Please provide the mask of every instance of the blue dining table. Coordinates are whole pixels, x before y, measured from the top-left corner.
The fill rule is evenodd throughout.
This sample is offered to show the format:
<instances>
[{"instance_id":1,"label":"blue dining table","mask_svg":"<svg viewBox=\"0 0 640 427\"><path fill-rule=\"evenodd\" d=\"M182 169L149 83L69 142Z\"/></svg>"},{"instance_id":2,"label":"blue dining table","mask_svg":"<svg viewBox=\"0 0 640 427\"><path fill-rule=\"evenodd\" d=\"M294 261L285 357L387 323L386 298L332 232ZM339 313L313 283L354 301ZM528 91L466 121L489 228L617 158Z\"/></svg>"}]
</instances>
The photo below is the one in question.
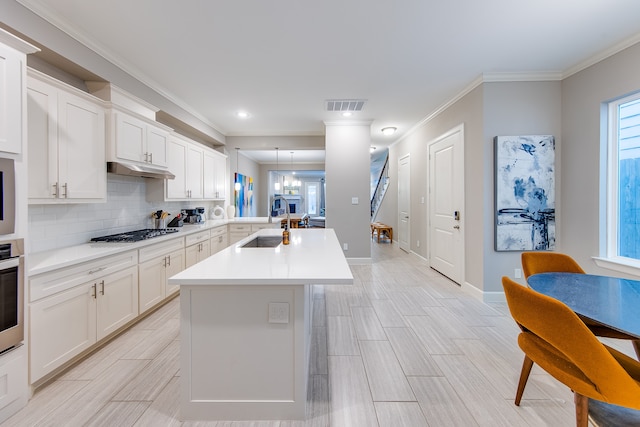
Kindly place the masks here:
<instances>
[{"instance_id":1,"label":"blue dining table","mask_svg":"<svg viewBox=\"0 0 640 427\"><path fill-rule=\"evenodd\" d=\"M527 280L528 285L536 291L554 298L564 303L578 315L640 340L640 281L613 277L574 273L540 273L529 276Z\"/></svg>"}]
</instances>

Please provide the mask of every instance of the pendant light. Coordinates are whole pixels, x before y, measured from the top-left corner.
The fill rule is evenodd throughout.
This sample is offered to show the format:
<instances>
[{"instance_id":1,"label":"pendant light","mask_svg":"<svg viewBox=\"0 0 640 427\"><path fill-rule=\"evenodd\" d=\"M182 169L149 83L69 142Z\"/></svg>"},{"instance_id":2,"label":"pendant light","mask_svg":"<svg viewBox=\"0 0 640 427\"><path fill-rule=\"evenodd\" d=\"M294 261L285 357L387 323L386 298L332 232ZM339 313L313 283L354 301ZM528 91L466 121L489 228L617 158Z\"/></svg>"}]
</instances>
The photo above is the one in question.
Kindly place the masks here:
<instances>
[{"instance_id":1,"label":"pendant light","mask_svg":"<svg viewBox=\"0 0 640 427\"><path fill-rule=\"evenodd\" d=\"M277 147L275 148L276 152L276 177L274 187L275 191L280 191L279 174L279 148Z\"/></svg>"},{"instance_id":2,"label":"pendant light","mask_svg":"<svg viewBox=\"0 0 640 427\"><path fill-rule=\"evenodd\" d=\"M235 183L234 185L235 191L239 191L241 188L241 184L239 181L239 176L238 178L239 172L239 166L238 168L239 160L239 150L240 150L237 146L236 148L236 166Z\"/></svg>"}]
</instances>

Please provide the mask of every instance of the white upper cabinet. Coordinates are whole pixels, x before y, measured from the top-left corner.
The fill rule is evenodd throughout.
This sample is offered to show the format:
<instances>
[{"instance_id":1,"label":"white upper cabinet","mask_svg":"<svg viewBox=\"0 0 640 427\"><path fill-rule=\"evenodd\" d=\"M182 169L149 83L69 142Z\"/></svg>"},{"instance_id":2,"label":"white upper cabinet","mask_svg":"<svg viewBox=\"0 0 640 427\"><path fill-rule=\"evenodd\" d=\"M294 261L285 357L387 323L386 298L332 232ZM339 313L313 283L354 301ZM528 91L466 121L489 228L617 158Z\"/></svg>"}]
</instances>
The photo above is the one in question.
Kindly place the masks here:
<instances>
[{"instance_id":1,"label":"white upper cabinet","mask_svg":"<svg viewBox=\"0 0 640 427\"><path fill-rule=\"evenodd\" d=\"M156 126L147 126L146 151L148 154L148 163L160 166L167 166L167 143L169 132Z\"/></svg>"},{"instance_id":2,"label":"white upper cabinet","mask_svg":"<svg viewBox=\"0 0 640 427\"><path fill-rule=\"evenodd\" d=\"M163 168L167 168L167 140L172 129L156 121L155 116L157 108L111 84L107 82L94 82L88 81L86 84L90 92L99 98L110 103L111 109L108 115L107 161L126 161Z\"/></svg>"},{"instance_id":3,"label":"white upper cabinet","mask_svg":"<svg viewBox=\"0 0 640 427\"><path fill-rule=\"evenodd\" d=\"M204 181L204 188L203 190L205 199L222 200L226 199L226 185L225 181L226 173L226 156L215 151L211 150L205 150L204 155L203 177Z\"/></svg>"},{"instance_id":4,"label":"white upper cabinet","mask_svg":"<svg viewBox=\"0 0 640 427\"><path fill-rule=\"evenodd\" d=\"M162 181L154 180L147 183L148 196L153 200L162 199L166 201L179 200L183 201L190 200L224 200L225 196L226 156L177 134L170 134L167 143L167 168L175 175L175 179Z\"/></svg>"},{"instance_id":5,"label":"white upper cabinet","mask_svg":"<svg viewBox=\"0 0 640 427\"><path fill-rule=\"evenodd\" d=\"M24 91L24 85L26 73L26 53L36 52L38 49L0 29L0 152L13 153L17 154L22 152L23 120L25 112Z\"/></svg>"},{"instance_id":6,"label":"white upper cabinet","mask_svg":"<svg viewBox=\"0 0 640 427\"><path fill-rule=\"evenodd\" d=\"M171 137L168 142L167 146L168 158L168 165L171 171L176 177L172 180L166 180L166 191L165 198L182 200L188 198L186 164L187 166L187 154L188 148L187 143L179 139ZM152 182L147 184L155 185L162 191L164 186L159 182Z\"/></svg>"},{"instance_id":7,"label":"white upper cabinet","mask_svg":"<svg viewBox=\"0 0 640 427\"><path fill-rule=\"evenodd\" d=\"M22 141L22 128L20 124L22 121L22 88L21 81L23 60L14 50L0 44L0 151L12 153L20 153Z\"/></svg>"},{"instance_id":8,"label":"white upper cabinet","mask_svg":"<svg viewBox=\"0 0 640 427\"><path fill-rule=\"evenodd\" d=\"M170 200L178 200L203 199L203 150L199 147L191 143L176 136L171 136L168 142L168 148L169 158L168 162L169 170L175 175L175 179L171 180L166 180L166 192L165 199Z\"/></svg>"},{"instance_id":9,"label":"white upper cabinet","mask_svg":"<svg viewBox=\"0 0 640 427\"><path fill-rule=\"evenodd\" d=\"M29 70L27 90L29 203L57 203L106 202L105 120L105 111L102 101L34 70Z\"/></svg>"},{"instance_id":10,"label":"white upper cabinet","mask_svg":"<svg viewBox=\"0 0 640 427\"><path fill-rule=\"evenodd\" d=\"M111 121L109 147L109 161L124 160L162 167L167 167L167 141L170 130L157 123L151 123L130 113L114 109L110 113Z\"/></svg>"},{"instance_id":11,"label":"white upper cabinet","mask_svg":"<svg viewBox=\"0 0 640 427\"><path fill-rule=\"evenodd\" d=\"M202 149L194 144L188 144L186 169L187 175L187 183L188 197L191 199L203 199L203 159L204 153Z\"/></svg>"}]
</instances>

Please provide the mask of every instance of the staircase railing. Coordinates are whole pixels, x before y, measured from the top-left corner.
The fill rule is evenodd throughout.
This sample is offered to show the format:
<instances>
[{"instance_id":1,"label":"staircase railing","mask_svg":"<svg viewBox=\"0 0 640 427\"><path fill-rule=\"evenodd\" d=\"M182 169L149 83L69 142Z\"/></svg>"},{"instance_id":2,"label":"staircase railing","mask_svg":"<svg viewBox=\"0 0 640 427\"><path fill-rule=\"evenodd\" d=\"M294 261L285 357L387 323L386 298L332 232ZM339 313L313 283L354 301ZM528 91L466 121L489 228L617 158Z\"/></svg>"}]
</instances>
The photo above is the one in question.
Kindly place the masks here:
<instances>
[{"instance_id":1,"label":"staircase railing","mask_svg":"<svg viewBox=\"0 0 640 427\"><path fill-rule=\"evenodd\" d=\"M388 170L389 156L387 152L384 164L380 172L377 183L376 188L371 198L371 219L373 220L375 217L382 201L385 193L388 186L388 179L389 181Z\"/></svg>"}]
</instances>

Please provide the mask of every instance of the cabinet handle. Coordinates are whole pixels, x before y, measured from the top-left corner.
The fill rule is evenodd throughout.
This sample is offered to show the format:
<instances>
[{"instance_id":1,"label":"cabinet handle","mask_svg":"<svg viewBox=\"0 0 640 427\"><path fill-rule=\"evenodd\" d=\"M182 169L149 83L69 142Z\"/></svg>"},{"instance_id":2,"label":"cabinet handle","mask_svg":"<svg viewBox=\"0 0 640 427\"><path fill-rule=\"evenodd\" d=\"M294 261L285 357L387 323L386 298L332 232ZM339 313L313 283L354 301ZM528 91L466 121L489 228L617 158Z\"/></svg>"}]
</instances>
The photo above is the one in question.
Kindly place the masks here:
<instances>
[{"instance_id":1,"label":"cabinet handle","mask_svg":"<svg viewBox=\"0 0 640 427\"><path fill-rule=\"evenodd\" d=\"M99 267L99 268L92 270L89 271L88 274L94 274L101 271L105 269L105 267Z\"/></svg>"},{"instance_id":2,"label":"cabinet handle","mask_svg":"<svg viewBox=\"0 0 640 427\"><path fill-rule=\"evenodd\" d=\"M153 153L149 153L150 162L149 160L149 162L153 164Z\"/></svg>"},{"instance_id":3,"label":"cabinet handle","mask_svg":"<svg viewBox=\"0 0 640 427\"><path fill-rule=\"evenodd\" d=\"M91 296L95 299L97 298L97 287L95 283L92 286L92 292Z\"/></svg>"},{"instance_id":4,"label":"cabinet handle","mask_svg":"<svg viewBox=\"0 0 640 427\"><path fill-rule=\"evenodd\" d=\"M171 266L171 261L170 256L171 255L167 256L168 264L166 265Z\"/></svg>"},{"instance_id":5,"label":"cabinet handle","mask_svg":"<svg viewBox=\"0 0 640 427\"><path fill-rule=\"evenodd\" d=\"M167 265L167 258L166 255L163 259L163 267L165 267L166 269Z\"/></svg>"},{"instance_id":6,"label":"cabinet handle","mask_svg":"<svg viewBox=\"0 0 640 427\"><path fill-rule=\"evenodd\" d=\"M53 189L53 197L58 197L58 192L59 188L58 186L58 182L56 182L56 183L52 185Z\"/></svg>"},{"instance_id":7,"label":"cabinet handle","mask_svg":"<svg viewBox=\"0 0 640 427\"><path fill-rule=\"evenodd\" d=\"M67 183L64 183L62 187L63 187L64 191L65 192L61 195L63 198L67 198Z\"/></svg>"},{"instance_id":8,"label":"cabinet handle","mask_svg":"<svg viewBox=\"0 0 640 427\"><path fill-rule=\"evenodd\" d=\"M148 157L149 156L148 152L145 152L144 155L145 159L144 160L145 163L148 163L149 162Z\"/></svg>"},{"instance_id":9,"label":"cabinet handle","mask_svg":"<svg viewBox=\"0 0 640 427\"><path fill-rule=\"evenodd\" d=\"M105 288L105 284L103 279L100 283L101 285L101 292L100 290L101 295L104 295L105 294L104 290Z\"/></svg>"}]
</instances>

